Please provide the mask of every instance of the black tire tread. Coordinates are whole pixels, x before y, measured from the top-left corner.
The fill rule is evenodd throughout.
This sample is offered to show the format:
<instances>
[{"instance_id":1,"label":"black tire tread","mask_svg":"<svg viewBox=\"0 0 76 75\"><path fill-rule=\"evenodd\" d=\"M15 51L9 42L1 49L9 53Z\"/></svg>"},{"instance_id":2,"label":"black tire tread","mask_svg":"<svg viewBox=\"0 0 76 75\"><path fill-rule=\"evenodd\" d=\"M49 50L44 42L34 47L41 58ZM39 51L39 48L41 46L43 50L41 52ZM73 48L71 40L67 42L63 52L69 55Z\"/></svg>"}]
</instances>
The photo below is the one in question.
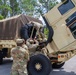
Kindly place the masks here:
<instances>
[{"instance_id":1,"label":"black tire tread","mask_svg":"<svg viewBox=\"0 0 76 75\"><path fill-rule=\"evenodd\" d=\"M51 61L45 56L41 54L37 54L39 55L35 55L31 57L29 62L28 65L27 69L29 74L32 75L49 75L49 74L52 69ZM33 66L35 62L36 61L41 61L39 62L43 63L44 68L44 72L43 70L39 72L36 72L33 67ZM45 66L44 67L44 65L45 65Z\"/></svg>"},{"instance_id":2,"label":"black tire tread","mask_svg":"<svg viewBox=\"0 0 76 75\"><path fill-rule=\"evenodd\" d=\"M59 63L54 63L52 64L52 68L57 69L61 68L65 63L64 61L63 63L57 64Z\"/></svg>"}]
</instances>

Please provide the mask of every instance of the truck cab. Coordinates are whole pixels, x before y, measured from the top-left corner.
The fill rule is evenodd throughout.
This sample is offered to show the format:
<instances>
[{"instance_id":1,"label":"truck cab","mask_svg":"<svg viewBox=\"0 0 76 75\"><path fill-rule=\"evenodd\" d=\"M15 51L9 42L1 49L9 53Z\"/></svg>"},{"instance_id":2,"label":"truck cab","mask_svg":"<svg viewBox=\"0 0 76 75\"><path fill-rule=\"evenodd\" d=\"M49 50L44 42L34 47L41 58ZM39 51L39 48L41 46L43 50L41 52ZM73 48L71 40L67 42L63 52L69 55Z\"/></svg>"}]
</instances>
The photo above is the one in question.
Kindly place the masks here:
<instances>
[{"instance_id":1,"label":"truck cab","mask_svg":"<svg viewBox=\"0 0 76 75\"><path fill-rule=\"evenodd\" d=\"M53 67L54 68L61 68L67 60L71 58L75 55L76 55L76 0L61 0L61 2L55 6L49 11L47 13L43 15L43 18L45 22L48 29L47 35L48 33L47 41L47 45L43 48L45 48L44 52L45 50L47 51L46 54L37 54L32 56L30 61L28 65L28 72L33 75L49 75L49 74ZM48 58L49 60L49 61L47 60ZM31 69L32 67L32 71Z\"/></svg>"},{"instance_id":2,"label":"truck cab","mask_svg":"<svg viewBox=\"0 0 76 75\"><path fill-rule=\"evenodd\" d=\"M59 50L64 50L62 49L71 43L74 42L76 38L76 33L75 35L76 31L76 28L75 30L76 24L75 26L76 14L76 5L75 7L76 3L75 5L76 1L74 0L69 0L65 2L62 2L56 6L47 13L44 15L46 19L50 26L52 26L53 30L54 30L54 34L53 39L55 43Z\"/></svg>"},{"instance_id":3,"label":"truck cab","mask_svg":"<svg viewBox=\"0 0 76 75\"><path fill-rule=\"evenodd\" d=\"M75 52L76 46L76 0L61 0L63 1L55 6L55 7L45 14L44 15L45 20L49 26L51 26L53 28L54 34L52 38L54 40L48 44L47 47L51 53L54 52L58 52L62 54L60 55L64 56L63 53L68 57L68 59L72 56L75 55L76 51ZM65 58L61 58L61 56L59 56L60 60L59 58L59 61L63 61L63 59L64 59L65 62L67 59L67 58ZM71 55L69 56L64 53L71 53L68 55ZM51 33L50 31L49 35Z\"/></svg>"}]
</instances>

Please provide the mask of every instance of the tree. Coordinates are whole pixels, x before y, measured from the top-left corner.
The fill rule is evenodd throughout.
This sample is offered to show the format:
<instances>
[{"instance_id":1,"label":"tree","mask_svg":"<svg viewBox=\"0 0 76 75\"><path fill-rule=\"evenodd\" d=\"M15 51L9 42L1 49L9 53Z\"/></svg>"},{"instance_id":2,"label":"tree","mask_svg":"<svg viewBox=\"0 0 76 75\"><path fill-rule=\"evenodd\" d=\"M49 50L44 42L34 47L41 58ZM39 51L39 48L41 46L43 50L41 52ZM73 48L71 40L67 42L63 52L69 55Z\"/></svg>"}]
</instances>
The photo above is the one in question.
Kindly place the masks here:
<instances>
[{"instance_id":1,"label":"tree","mask_svg":"<svg viewBox=\"0 0 76 75\"><path fill-rule=\"evenodd\" d=\"M0 15L4 17L4 18L16 15L23 13L27 15L33 16L36 17L41 17L39 16L45 13L52 8L53 8L53 6L57 4L57 1L55 0L0 0L0 12L1 14Z\"/></svg>"},{"instance_id":2,"label":"tree","mask_svg":"<svg viewBox=\"0 0 76 75\"><path fill-rule=\"evenodd\" d=\"M21 12L19 5L19 2L16 0L9 0L10 4L10 7L12 11L10 14L10 16L12 16L20 14Z\"/></svg>"},{"instance_id":3,"label":"tree","mask_svg":"<svg viewBox=\"0 0 76 75\"><path fill-rule=\"evenodd\" d=\"M32 17L32 15L36 17L41 17L39 16L45 13L52 8L58 3L57 0L18 0L20 6L24 14L25 12L27 15L31 15Z\"/></svg>"},{"instance_id":4,"label":"tree","mask_svg":"<svg viewBox=\"0 0 76 75\"><path fill-rule=\"evenodd\" d=\"M38 0L40 4L39 7L38 11L42 14L46 13L47 12L53 8L58 2L57 0Z\"/></svg>"},{"instance_id":5,"label":"tree","mask_svg":"<svg viewBox=\"0 0 76 75\"><path fill-rule=\"evenodd\" d=\"M11 9L9 5L8 0L0 0L0 14L2 18L2 15L5 19L9 13L10 10L11 12Z\"/></svg>"},{"instance_id":6,"label":"tree","mask_svg":"<svg viewBox=\"0 0 76 75\"><path fill-rule=\"evenodd\" d=\"M20 8L21 8L22 12L27 14L28 15L32 16L34 11L36 10L34 9L37 3L37 1L35 0L18 0Z\"/></svg>"},{"instance_id":7,"label":"tree","mask_svg":"<svg viewBox=\"0 0 76 75\"><path fill-rule=\"evenodd\" d=\"M0 16L0 20L4 19L4 18L1 14Z\"/></svg>"}]
</instances>

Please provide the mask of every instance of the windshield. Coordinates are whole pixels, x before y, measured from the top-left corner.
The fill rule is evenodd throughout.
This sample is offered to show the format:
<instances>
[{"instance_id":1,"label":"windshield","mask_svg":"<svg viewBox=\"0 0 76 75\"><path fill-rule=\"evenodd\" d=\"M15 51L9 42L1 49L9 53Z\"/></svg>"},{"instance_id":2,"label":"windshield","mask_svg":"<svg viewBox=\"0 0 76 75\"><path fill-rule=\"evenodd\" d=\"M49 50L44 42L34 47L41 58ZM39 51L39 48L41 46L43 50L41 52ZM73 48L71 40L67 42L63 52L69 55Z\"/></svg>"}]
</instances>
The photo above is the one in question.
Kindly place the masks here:
<instances>
[{"instance_id":1,"label":"windshield","mask_svg":"<svg viewBox=\"0 0 76 75\"><path fill-rule=\"evenodd\" d=\"M68 2L64 3L60 6L58 8L59 12L63 15L64 14L71 9L75 7L75 6L72 2L71 0L68 0Z\"/></svg>"}]
</instances>

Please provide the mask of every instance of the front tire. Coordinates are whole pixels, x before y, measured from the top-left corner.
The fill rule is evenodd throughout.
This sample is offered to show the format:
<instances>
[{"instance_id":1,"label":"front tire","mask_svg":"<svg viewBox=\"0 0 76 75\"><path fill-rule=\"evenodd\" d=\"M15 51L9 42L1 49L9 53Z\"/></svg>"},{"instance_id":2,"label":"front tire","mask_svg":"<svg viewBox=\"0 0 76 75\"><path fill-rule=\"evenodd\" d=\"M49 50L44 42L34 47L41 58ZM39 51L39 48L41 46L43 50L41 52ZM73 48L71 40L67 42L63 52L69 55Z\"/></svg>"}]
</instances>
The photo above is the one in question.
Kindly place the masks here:
<instances>
[{"instance_id":1,"label":"front tire","mask_svg":"<svg viewBox=\"0 0 76 75\"><path fill-rule=\"evenodd\" d=\"M31 57L27 67L28 73L31 75L49 75L52 69L51 61L44 55L40 54L36 55L35 55Z\"/></svg>"}]
</instances>

